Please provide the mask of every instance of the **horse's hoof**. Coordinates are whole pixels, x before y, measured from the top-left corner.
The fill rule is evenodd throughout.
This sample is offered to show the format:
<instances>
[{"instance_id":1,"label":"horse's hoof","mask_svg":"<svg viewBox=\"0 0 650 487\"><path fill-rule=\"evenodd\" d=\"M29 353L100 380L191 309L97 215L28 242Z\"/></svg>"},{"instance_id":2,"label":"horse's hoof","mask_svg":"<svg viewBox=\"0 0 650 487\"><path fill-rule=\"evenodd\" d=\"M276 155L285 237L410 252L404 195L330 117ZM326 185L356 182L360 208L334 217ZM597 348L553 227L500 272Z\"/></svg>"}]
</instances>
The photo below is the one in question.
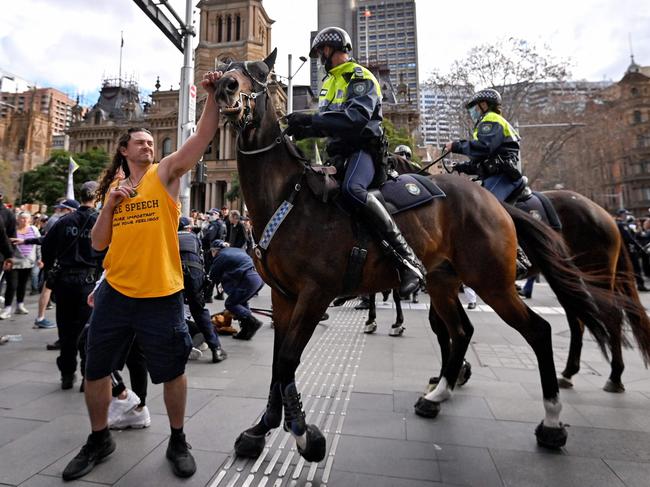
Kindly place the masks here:
<instances>
[{"instance_id":1,"label":"horse's hoof","mask_svg":"<svg viewBox=\"0 0 650 487\"><path fill-rule=\"evenodd\" d=\"M428 400L423 396L417 400L414 406L416 414L423 417L431 418L435 418L438 414L440 410L440 403Z\"/></svg>"},{"instance_id":2,"label":"horse's hoof","mask_svg":"<svg viewBox=\"0 0 650 487\"><path fill-rule=\"evenodd\" d=\"M307 436L306 446L304 450L298 446L298 450L300 454L306 461L313 462L319 462L324 459L326 452L326 439L315 425L309 424L306 429L306 438Z\"/></svg>"},{"instance_id":3,"label":"horse's hoof","mask_svg":"<svg viewBox=\"0 0 650 487\"><path fill-rule=\"evenodd\" d=\"M390 330L389 332L389 336L397 337L402 335L404 333L405 327L402 325L393 325Z\"/></svg>"},{"instance_id":4,"label":"horse's hoof","mask_svg":"<svg viewBox=\"0 0 650 487\"><path fill-rule=\"evenodd\" d=\"M466 384L469 380L472 374L472 370L471 365L467 360L463 360L463 363L461 367L457 381L457 386L462 386Z\"/></svg>"},{"instance_id":5,"label":"horse's hoof","mask_svg":"<svg viewBox=\"0 0 650 487\"><path fill-rule=\"evenodd\" d=\"M265 446L265 435L254 435L244 430L235 441L235 452L237 456L249 458L257 458L262 452Z\"/></svg>"},{"instance_id":6,"label":"horse's hoof","mask_svg":"<svg viewBox=\"0 0 650 487\"><path fill-rule=\"evenodd\" d=\"M371 334L375 332L377 328L377 325L374 321L370 323L366 323L363 332L367 334Z\"/></svg>"},{"instance_id":7,"label":"horse's hoof","mask_svg":"<svg viewBox=\"0 0 650 487\"><path fill-rule=\"evenodd\" d=\"M559 388L568 389L574 388L573 387L573 383L570 379L563 376L558 377L558 384Z\"/></svg>"},{"instance_id":8,"label":"horse's hoof","mask_svg":"<svg viewBox=\"0 0 650 487\"><path fill-rule=\"evenodd\" d=\"M609 378L603 388L604 391L612 393L621 393L625 392L625 388L623 384L620 382L615 382L610 379Z\"/></svg>"},{"instance_id":9,"label":"horse's hoof","mask_svg":"<svg viewBox=\"0 0 650 487\"><path fill-rule=\"evenodd\" d=\"M559 428L544 426L543 421L535 428L535 433L537 440L539 446L551 449L559 449L565 445L568 437L568 433L566 427L561 423Z\"/></svg>"}]
</instances>

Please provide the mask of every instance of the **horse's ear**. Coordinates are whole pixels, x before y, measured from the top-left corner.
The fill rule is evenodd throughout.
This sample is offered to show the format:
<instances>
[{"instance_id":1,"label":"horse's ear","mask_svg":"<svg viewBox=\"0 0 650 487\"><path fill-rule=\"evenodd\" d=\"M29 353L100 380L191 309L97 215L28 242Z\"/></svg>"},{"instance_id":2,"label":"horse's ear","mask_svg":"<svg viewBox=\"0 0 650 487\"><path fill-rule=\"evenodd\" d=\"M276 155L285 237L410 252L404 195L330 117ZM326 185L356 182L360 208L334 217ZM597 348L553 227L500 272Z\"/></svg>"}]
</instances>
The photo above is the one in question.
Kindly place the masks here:
<instances>
[{"instance_id":1,"label":"horse's ear","mask_svg":"<svg viewBox=\"0 0 650 487\"><path fill-rule=\"evenodd\" d=\"M272 70L276 60L277 54L277 48L275 48L263 61L267 66L269 70L269 72Z\"/></svg>"}]
</instances>

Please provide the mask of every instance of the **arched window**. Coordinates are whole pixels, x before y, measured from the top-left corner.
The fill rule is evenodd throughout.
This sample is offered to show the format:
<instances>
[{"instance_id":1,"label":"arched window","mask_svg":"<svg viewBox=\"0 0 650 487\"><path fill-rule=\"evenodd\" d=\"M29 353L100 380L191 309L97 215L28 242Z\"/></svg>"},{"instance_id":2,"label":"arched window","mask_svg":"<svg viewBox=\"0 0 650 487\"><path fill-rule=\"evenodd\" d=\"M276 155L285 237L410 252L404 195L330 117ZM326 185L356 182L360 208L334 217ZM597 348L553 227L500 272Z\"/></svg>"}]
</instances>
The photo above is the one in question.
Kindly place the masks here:
<instances>
[{"instance_id":1,"label":"arched window","mask_svg":"<svg viewBox=\"0 0 650 487\"><path fill-rule=\"evenodd\" d=\"M638 89L636 87L632 87L634 88L631 88L631 93L633 96L637 96L638 94Z\"/></svg>"},{"instance_id":2,"label":"arched window","mask_svg":"<svg viewBox=\"0 0 650 487\"><path fill-rule=\"evenodd\" d=\"M223 39L223 20L222 16L218 16L216 21L217 23L217 27L218 33L217 42L221 43Z\"/></svg>"},{"instance_id":3,"label":"arched window","mask_svg":"<svg viewBox=\"0 0 650 487\"><path fill-rule=\"evenodd\" d=\"M168 137L163 140L162 147L162 157L166 157L167 155L171 154L172 150L172 143L171 139Z\"/></svg>"},{"instance_id":4,"label":"arched window","mask_svg":"<svg viewBox=\"0 0 650 487\"><path fill-rule=\"evenodd\" d=\"M94 123L95 125L99 125L101 121L101 113L98 111L97 111L94 116Z\"/></svg>"},{"instance_id":5,"label":"arched window","mask_svg":"<svg viewBox=\"0 0 650 487\"><path fill-rule=\"evenodd\" d=\"M236 40L241 40L241 16L238 14L237 13L236 20Z\"/></svg>"},{"instance_id":6,"label":"arched window","mask_svg":"<svg viewBox=\"0 0 650 487\"><path fill-rule=\"evenodd\" d=\"M232 40L232 18L229 14L226 19L227 25L227 36L226 41L229 42Z\"/></svg>"},{"instance_id":7,"label":"arched window","mask_svg":"<svg viewBox=\"0 0 650 487\"><path fill-rule=\"evenodd\" d=\"M641 123L642 121L642 115L640 111L638 110L637 110L633 112L633 123Z\"/></svg>"}]
</instances>

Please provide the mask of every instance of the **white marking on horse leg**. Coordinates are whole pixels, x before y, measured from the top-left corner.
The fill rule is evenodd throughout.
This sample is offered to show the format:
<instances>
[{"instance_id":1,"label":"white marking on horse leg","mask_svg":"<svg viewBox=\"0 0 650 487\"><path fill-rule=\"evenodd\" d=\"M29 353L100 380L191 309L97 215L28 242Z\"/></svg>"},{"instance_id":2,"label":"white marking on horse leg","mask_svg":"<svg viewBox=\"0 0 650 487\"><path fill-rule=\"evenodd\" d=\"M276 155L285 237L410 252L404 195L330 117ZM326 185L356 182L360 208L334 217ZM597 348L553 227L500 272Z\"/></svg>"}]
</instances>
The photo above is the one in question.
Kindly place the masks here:
<instances>
[{"instance_id":1,"label":"white marking on horse leg","mask_svg":"<svg viewBox=\"0 0 650 487\"><path fill-rule=\"evenodd\" d=\"M293 435L297 445L300 449L304 451L307 445L307 433L306 432L299 436L292 433L292 435Z\"/></svg>"},{"instance_id":2,"label":"white marking on horse leg","mask_svg":"<svg viewBox=\"0 0 650 487\"><path fill-rule=\"evenodd\" d=\"M425 395L425 399L435 402L443 402L447 400L451 397L452 393L451 389L449 388L448 383L445 377L442 377L433 391Z\"/></svg>"},{"instance_id":3,"label":"white marking on horse leg","mask_svg":"<svg viewBox=\"0 0 650 487\"><path fill-rule=\"evenodd\" d=\"M550 400L544 399L545 417L543 422L545 426L555 428L560 428L560 420L559 420L561 409L562 411L562 405L558 397Z\"/></svg>"}]
</instances>

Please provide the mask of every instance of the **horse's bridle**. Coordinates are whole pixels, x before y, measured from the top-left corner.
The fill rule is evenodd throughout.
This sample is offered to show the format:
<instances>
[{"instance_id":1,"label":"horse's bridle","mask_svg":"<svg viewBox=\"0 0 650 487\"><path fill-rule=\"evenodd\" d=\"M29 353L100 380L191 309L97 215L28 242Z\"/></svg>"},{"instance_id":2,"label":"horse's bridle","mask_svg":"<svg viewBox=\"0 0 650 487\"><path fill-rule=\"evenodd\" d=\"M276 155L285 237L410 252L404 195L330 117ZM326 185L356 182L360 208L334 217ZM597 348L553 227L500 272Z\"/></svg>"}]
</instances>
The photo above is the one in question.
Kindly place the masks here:
<instances>
[{"instance_id":1,"label":"horse's bridle","mask_svg":"<svg viewBox=\"0 0 650 487\"><path fill-rule=\"evenodd\" d=\"M254 77L248 69L248 61L243 62L230 62L226 67L224 71L224 75L231 71L235 70L241 66L241 71L253 84L253 88L262 88L258 91L255 91L250 93L246 93L240 90L239 95L239 102L243 109L243 116L236 122L230 122L238 131L240 135L247 127L254 124L254 115L251 109L251 100L254 100L263 95L268 95L268 84L266 80L263 82Z\"/></svg>"}]
</instances>

